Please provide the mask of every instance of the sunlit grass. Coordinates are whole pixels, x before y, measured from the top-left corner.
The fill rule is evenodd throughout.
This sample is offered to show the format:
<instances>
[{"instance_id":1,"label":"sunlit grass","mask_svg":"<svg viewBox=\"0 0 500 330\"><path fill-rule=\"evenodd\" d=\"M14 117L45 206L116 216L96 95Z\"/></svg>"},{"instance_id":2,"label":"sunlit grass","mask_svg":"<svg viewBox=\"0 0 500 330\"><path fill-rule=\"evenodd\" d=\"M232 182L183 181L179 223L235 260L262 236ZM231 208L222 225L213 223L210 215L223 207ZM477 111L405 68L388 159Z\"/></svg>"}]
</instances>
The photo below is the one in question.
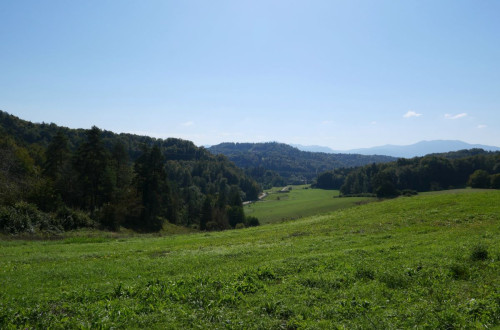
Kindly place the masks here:
<instances>
[{"instance_id":1,"label":"sunlit grass","mask_svg":"<svg viewBox=\"0 0 500 330\"><path fill-rule=\"evenodd\" d=\"M302 185L298 186L287 186L292 188L286 192L280 192L281 188L274 188L267 191L268 196L261 201L245 206L245 215L254 216L258 218L261 224L265 224L281 222L305 217L313 215L324 214L333 211L358 205L367 202L375 200L375 198L360 197L344 198L338 198L339 194L338 190L311 189L309 185Z\"/></svg>"},{"instance_id":2,"label":"sunlit grass","mask_svg":"<svg viewBox=\"0 0 500 330\"><path fill-rule=\"evenodd\" d=\"M241 230L156 237L134 237L74 238L55 241L0 241L0 328L96 327L143 328L361 328L472 328L500 324L500 191L466 192L406 197L340 210L329 214Z\"/></svg>"}]
</instances>

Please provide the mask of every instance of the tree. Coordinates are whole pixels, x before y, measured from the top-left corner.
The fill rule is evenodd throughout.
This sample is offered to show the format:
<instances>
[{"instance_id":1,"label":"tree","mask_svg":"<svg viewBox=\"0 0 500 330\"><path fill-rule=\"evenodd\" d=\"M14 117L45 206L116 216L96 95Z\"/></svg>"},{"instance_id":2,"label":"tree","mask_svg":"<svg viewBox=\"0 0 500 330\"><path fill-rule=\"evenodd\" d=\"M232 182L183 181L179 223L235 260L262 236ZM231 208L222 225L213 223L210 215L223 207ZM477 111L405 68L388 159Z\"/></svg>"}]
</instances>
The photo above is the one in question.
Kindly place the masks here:
<instances>
[{"instance_id":1,"label":"tree","mask_svg":"<svg viewBox=\"0 0 500 330\"><path fill-rule=\"evenodd\" d=\"M468 185L472 187L473 188L489 188L490 186L490 177L488 172L484 170L477 170L472 174L471 174L468 181Z\"/></svg>"},{"instance_id":2,"label":"tree","mask_svg":"<svg viewBox=\"0 0 500 330\"><path fill-rule=\"evenodd\" d=\"M491 177L491 188L496 189L500 189L500 174L493 174Z\"/></svg>"},{"instance_id":3,"label":"tree","mask_svg":"<svg viewBox=\"0 0 500 330\"><path fill-rule=\"evenodd\" d=\"M375 175L372 180L372 185L376 194L380 198L387 198L399 196L399 192L396 188L394 183L395 179L395 173L389 169L385 170L380 172Z\"/></svg>"},{"instance_id":4,"label":"tree","mask_svg":"<svg viewBox=\"0 0 500 330\"><path fill-rule=\"evenodd\" d=\"M60 177L64 164L68 161L69 157L68 137L60 129L50 143L47 148L45 154L45 159L46 159L43 170L44 174L51 178L51 179L56 180Z\"/></svg>"},{"instance_id":5,"label":"tree","mask_svg":"<svg viewBox=\"0 0 500 330\"><path fill-rule=\"evenodd\" d=\"M164 165L165 161L157 144L152 148L144 147L143 154L136 160L134 168L136 176L135 180L138 192L141 197L142 203L141 222L140 226L146 229L156 231L161 229L163 225L163 220L162 216L166 215L167 200L169 191L166 177L167 177Z\"/></svg>"},{"instance_id":6,"label":"tree","mask_svg":"<svg viewBox=\"0 0 500 330\"><path fill-rule=\"evenodd\" d=\"M245 219L241 196L238 186L232 185L230 189L228 201L227 215L230 226L234 228L238 223L244 223Z\"/></svg>"},{"instance_id":7,"label":"tree","mask_svg":"<svg viewBox=\"0 0 500 330\"><path fill-rule=\"evenodd\" d=\"M201 212L200 223L200 230L206 230L207 228L207 223L213 221L213 210L211 198L207 195L204 200Z\"/></svg>"},{"instance_id":8,"label":"tree","mask_svg":"<svg viewBox=\"0 0 500 330\"><path fill-rule=\"evenodd\" d=\"M83 143L77 151L75 159L75 167L79 175L79 182L81 186L84 199L84 206L92 212L92 213L106 201L105 194L109 194L108 187L109 189L109 183L104 181L110 179L108 168L109 155L103 145L101 138L101 130L94 125L91 129L86 132L87 137L87 141Z\"/></svg>"}]
</instances>

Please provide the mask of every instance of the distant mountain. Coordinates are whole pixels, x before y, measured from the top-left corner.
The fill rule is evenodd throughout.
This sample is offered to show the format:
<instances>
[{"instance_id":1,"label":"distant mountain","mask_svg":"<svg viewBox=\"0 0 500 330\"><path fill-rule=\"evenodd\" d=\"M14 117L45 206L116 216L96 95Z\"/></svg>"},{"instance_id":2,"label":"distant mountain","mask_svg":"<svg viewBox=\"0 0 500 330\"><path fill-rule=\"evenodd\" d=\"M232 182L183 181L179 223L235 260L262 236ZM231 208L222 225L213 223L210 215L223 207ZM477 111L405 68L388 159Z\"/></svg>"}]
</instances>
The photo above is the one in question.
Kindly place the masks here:
<instances>
[{"instance_id":1,"label":"distant mountain","mask_svg":"<svg viewBox=\"0 0 500 330\"><path fill-rule=\"evenodd\" d=\"M385 155L395 157L409 158L436 153L443 153L467 149L483 149L487 151L500 151L499 147L476 144L471 144L456 140L434 140L432 141L423 141L410 145L387 145L368 148L355 149L343 151L342 152L355 154L370 155Z\"/></svg>"},{"instance_id":2,"label":"distant mountain","mask_svg":"<svg viewBox=\"0 0 500 330\"><path fill-rule=\"evenodd\" d=\"M298 183L315 179L318 174L330 170L341 168L354 167L373 163L388 162L396 159L388 156L372 156L351 154L314 152L302 151L296 148L286 144L274 142L268 143L223 143L208 148L209 151L215 154L222 154L226 156L238 166L247 170L248 174L261 183L274 173L278 173L283 178L285 183Z\"/></svg>"}]
</instances>

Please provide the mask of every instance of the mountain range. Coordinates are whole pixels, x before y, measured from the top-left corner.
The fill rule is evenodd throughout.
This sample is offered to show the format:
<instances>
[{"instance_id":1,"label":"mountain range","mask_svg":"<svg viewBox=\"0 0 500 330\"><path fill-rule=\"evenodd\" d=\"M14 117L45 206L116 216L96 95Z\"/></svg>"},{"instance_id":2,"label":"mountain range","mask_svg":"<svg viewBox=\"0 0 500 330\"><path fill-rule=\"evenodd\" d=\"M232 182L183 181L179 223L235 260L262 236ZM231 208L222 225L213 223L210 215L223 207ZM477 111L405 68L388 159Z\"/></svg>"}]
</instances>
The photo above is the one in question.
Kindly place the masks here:
<instances>
[{"instance_id":1,"label":"mountain range","mask_svg":"<svg viewBox=\"0 0 500 330\"><path fill-rule=\"evenodd\" d=\"M365 155L383 155L401 158L409 158L422 156L435 153L443 153L467 149L483 149L487 151L500 151L500 147L477 144L471 144L457 140L432 140L430 141L422 141L409 145L391 145L391 144L380 146L347 150L335 150L328 147L312 145L314 146L292 145L300 150L313 152L336 153L358 154Z\"/></svg>"}]
</instances>

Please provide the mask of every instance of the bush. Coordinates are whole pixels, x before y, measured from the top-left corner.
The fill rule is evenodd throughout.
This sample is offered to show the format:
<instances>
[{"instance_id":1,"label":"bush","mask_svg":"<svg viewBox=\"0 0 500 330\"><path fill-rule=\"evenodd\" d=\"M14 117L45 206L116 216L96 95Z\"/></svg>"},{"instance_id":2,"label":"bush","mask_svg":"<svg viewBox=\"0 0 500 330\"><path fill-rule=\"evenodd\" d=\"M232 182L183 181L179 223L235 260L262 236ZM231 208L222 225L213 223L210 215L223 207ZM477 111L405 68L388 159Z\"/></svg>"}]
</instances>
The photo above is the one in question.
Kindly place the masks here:
<instances>
[{"instance_id":1,"label":"bush","mask_svg":"<svg viewBox=\"0 0 500 330\"><path fill-rule=\"evenodd\" d=\"M489 188L490 184L490 177L488 172L484 170L477 170L472 174L471 174L468 181L468 185L472 187L473 188Z\"/></svg>"},{"instance_id":2,"label":"bush","mask_svg":"<svg viewBox=\"0 0 500 330\"><path fill-rule=\"evenodd\" d=\"M404 196L408 197L413 196L418 194L419 193L415 190L409 189L406 189L402 190L401 194Z\"/></svg>"},{"instance_id":3,"label":"bush","mask_svg":"<svg viewBox=\"0 0 500 330\"><path fill-rule=\"evenodd\" d=\"M245 223L247 227L252 227L261 225L257 217L251 216L247 216L245 219Z\"/></svg>"},{"instance_id":4,"label":"bush","mask_svg":"<svg viewBox=\"0 0 500 330\"><path fill-rule=\"evenodd\" d=\"M34 233L38 231L57 232L61 231L62 227L55 218L50 215L39 210L35 205L24 202L17 202L14 206L6 207L2 207L0 210L0 230L6 233L13 234L30 233Z\"/></svg>"},{"instance_id":5,"label":"bush","mask_svg":"<svg viewBox=\"0 0 500 330\"><path fill-rule=\"evenodd\" d=\"M66 230L76 229L80 228L89 227L95 227L96 225L94 221L85 213L81 211L74 210L65 206L58 209L56 216L59 222L63 227Z\"/></svg>"},{"instance_id":6,"label":"bush","mask_svg":"<svg viewBox=\"0 0 500 330\"><path fill-rule=\"evenodd\" d=\"M206 230L209 231L216 231L221 230L221 229L218 223L214 221L208 221L206 225Z\"/></svg>"},{"instance_id":7,"label":"bush","mask_svg":"<svg viewBox=\"0 0 500 330\"><path fill-rule=\"evenodd\" d=\"M500 174L493 174L491 177L491 188L496 189L500 189Z\"/></svg>"},{"instance_id":8,"label":"bush","mask_svg":"<svg viewBox=\"0 0 500 330\"><path fill-rule=\"evenodd\" d=\"M241 229L245 228L245 224L241 223L237 223L239 224L236 224L235 229Z\"/></svg>"}]
</instances>

